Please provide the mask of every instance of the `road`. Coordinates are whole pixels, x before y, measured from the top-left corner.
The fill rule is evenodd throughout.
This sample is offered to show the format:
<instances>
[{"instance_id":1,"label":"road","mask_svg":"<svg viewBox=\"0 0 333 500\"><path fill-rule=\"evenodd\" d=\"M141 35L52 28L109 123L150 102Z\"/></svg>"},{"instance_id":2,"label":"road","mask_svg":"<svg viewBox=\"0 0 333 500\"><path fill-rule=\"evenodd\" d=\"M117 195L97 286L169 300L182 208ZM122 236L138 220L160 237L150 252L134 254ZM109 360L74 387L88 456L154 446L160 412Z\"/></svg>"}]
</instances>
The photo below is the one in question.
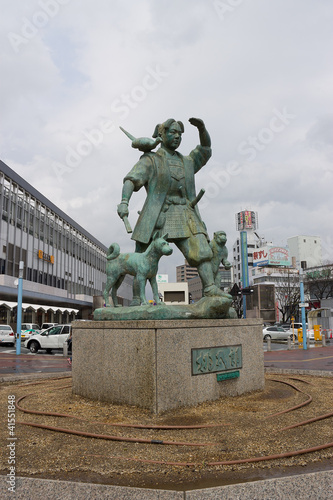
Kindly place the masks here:
<instances>
[{"instance_id":1,"label":"road","mask_svg":"<svg viewBox=\"0 0 333 500\"><path fill-rule=\"evenodd\" d=\"M54 350L50 353L46 353L46 350L41 350L36 354L31 353L29 349L25 348L23 344L21 344L21 354L28 354L33 356L44 355L49 355L50 357L55 356L63 356L63 351L61 350ZM0 353L16 354L16 347L11 346L7 345L0 345Z\"/></svg>"},{"instance_id":2,"label":"road","mask_svg":"<svg viewBox=\"0 0 333 500\"><path fill-rule=\"evenodd\" d=\"M17 357L15 347L0 345L0 378L2 382L17 376L22 377L41 374L49 374L66 373L70 374L72 367L68 363L61 350L46 353L43 349L36 354L33 354L22 345L21 354ZM271 352L267 352L267 344L263 343L264 356L265 362L265 368L269 368L305 370L311 370L332 371L333 367L333 344L332 347L328 341L327 347L321 347L321 343L311 344L311 349L303 350L303 346L296 344L291 350L287 351L287 342L271 342Z\"/></svg>"},{"instance_id":3,"label":"road","mask_svg":"<svg viewBox=\"0 0 333 500\"><path fill-rule=\"evenodd\" d=\"M71 374L71 368L63 354L62 350L54 351L48 353L44 350L39 351L35 355L22 345L20 355L16 355L16 349L12 346L0 345L0 378L2 382L9 378L12 379L17 376L21 377L40 374L54 374L67 372Z\"/></svg>"},{"instance_id":4,"label":"road","mask_svg":"<svg viewBox=\"0 0 333 500\"><path fill-rule=\"evenodd\" d=\"M63 356L63 350L54 350L50 353L47 353L46 350L39 350L37 354L31 353L29 349L25 348L23 344L21 344L21 354L28 354L34 356L43 355L47 355L51 357L54 356ZM275 341L271 340L271 351L283 350L287 350L287 341ZM16 348L12 346L6 345L0 345L0 353L16 354ZM299 344L297 342L291 344L291 349L302 349L304 344ZM316 347L320 347L322 346L321 342L317 342L316 344L312 343L310 344L310 348ZM267 343L263 341L263 349L266 353L267 349Z\"/></svg>"}]
</instances>

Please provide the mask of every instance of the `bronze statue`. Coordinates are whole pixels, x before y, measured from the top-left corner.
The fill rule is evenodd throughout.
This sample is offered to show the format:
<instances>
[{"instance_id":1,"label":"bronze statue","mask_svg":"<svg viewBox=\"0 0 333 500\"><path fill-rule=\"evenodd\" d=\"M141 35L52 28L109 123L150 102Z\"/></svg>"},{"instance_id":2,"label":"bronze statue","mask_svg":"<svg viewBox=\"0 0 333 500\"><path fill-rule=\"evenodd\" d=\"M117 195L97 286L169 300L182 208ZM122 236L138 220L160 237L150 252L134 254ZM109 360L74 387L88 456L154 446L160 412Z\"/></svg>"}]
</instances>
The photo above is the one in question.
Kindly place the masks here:
<instances>
[{"instance_id":1,"label":"bronze statue","mask_svg":"<svg viewBox=\"0 0 333 500\"><path fill-rule=\"evenodd\" d=\"M110 290L114 308L118 306L117 291L127 274L134 276L133 290L139 298L140 304L144 305L148 304L145 294L145 290L147 279L150 282L156 304L160 303L156 278L158 267L158 262L163 255L171 255L173 251L166 240L168 235L160 237L157 231L147 249L142 253L130 253L120 254L120 249L117 243L112 244L109 248L107 259L106 270L107 280L104 294L105 305L110 307L109 296Z\"/></svg>"},{"instance_id":2,"label":"bronze statue","mask_svg":"<svg viewBox=\"0 0 333 500\"><path fill-rule=\"evenodd\" d=\"M195 175L207 162L211 156L211 141L203 120L196 118L190 118L189 122L199 130L200 144L186 157L176 151L180 145L184 128L183 123L172 118L156 126L153 136L156 141L147 143L141 138L141 142L148 145L145 151L155 147L160 142L160 148L155 152L145 152L124 179L121 202L117 208L118 214L128 226L129 203L133 193L145 186L147 197L133 232L132 239L136 241L136 252L144 252L150 243L155 232L168 233L167 241L172 242L180 249L189 264L197 269L203 285L203 293L205 297L220 296L226 296L215 283L215 274L212 263L213 254L205 225L201 218L197 204L203 194L202 190L196 197L195 184ZM135 289L132 305L140 305L140 299ZM134 141L134 137L125 132Z\"/></svg>"},{"instance_id":3,"label":"bronze statue","mask_svg":"<svg viewBox=\"0 0 333 500\"><path fill-rule=\"evenodd\" d=\"M227 239L225 231L218 231L214 233L213 241L211 239L210 246L213 252L212 265L215 283L216 287L220 287L221 280L219 270L221 263L226 270L228 270L231 268L231 264L227 259L228 255L228 251L226 246Z\"/></svg>"}]
</instances>

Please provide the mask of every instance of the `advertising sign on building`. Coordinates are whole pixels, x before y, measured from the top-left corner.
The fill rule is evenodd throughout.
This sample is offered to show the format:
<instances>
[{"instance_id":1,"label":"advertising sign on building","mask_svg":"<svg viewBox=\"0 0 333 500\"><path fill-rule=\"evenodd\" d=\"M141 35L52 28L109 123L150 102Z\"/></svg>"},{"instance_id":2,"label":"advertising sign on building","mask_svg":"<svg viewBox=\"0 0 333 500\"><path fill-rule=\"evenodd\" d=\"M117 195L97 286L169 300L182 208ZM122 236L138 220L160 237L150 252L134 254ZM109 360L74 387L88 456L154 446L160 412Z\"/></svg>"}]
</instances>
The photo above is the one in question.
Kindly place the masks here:
<instances>
[{"instance_id":1,"label":"advertising sign on building","mask_svg":"<svg viewBox=\"0 0 333 500\"><path fill-rule=\"evenodd\" d=\"M258 226L257 221L257 213L252 211L241 211L243 212L239 212L236 216L236 226L238 231L248 230L246 229L256 230Z\"/></svg>"},{"instance_id":2,"label":"advertising sign on building","mask_svg":"<svg viewBox=\"0 0 333 500\"><path fill-rule=\"evenodd\" d=\"M157 283L168 283L168 274L157 274L156 277Z\"/></svg>"},{"instance_id":3,"label":"advertising sign on building","mask_svg":"<svg viewBox=\"0 0 333 500\"><path fill-rule=\"evenodd\" d=\"M253 253L253 267L260 266L265 266L269 265L276 266L290 266L291 262L289 256L289 252L288 248L284 247L271 247L265 246L255 250Z\"/></svg>"}]
</instances>

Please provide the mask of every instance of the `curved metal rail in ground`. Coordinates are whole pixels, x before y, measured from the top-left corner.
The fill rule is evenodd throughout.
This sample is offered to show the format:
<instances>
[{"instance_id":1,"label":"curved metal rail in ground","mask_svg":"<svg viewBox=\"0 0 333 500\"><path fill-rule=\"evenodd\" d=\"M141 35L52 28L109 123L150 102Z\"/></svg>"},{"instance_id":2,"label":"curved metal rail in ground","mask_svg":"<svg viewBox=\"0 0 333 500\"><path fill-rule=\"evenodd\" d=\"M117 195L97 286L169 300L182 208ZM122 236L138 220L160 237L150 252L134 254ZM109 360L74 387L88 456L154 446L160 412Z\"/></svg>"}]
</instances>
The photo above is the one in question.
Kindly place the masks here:
<instances>
[{"instance_id":1,"label":"curved metal rail in ground","mask_svg":"<svg viewBox=\"0 0 333 500\"><path fill-rule=\"evenodd\" d=\"M60 432L86 437L105 439L120 441L127 441L154 444L182 445L191 446L205 446L214 445L211 443L193 443L161 441L159 440L130 438L89 433L81 431L76 431L69 429L61 428L26 422L16 422L19 424ZM135 424L107 423L92 421L71 415L52 412L45 412L34 410L28 410L18 405L19 402L33 394L29 394L19 398L16 403L17 409L23 412L33 414L64 417L80 420L95 424L112 425L123 427L129 427L153 429L195 429L221 426L227 424L207 424L199 426L146 426L139 424ZM277 454L234 460L222 461L204 462L208 466L212 466L233 465L258 462L291 457L314 452L333 447L333 442L320 445L314 447ZM202 464L192 462L174 462L153 460L149 460L117 456L113 456L109 458L145 463L158 464L177 466L198 466ZM269 379L274 382L283 383L304 394L309 398L306 401L298 405L274 414L264 417L265 418L271 418L278 415L289 412L309 404L312 400L311 396L289 382L276 379ZM333 416L333 412L292 425L279 430L279 432L310 423ZM311 384L303 380L290 377L292 379ZM70 386L63 386L54 390L66 388ZM102 455L90 455L97 457Z\"/></svg>"}]
</instances>

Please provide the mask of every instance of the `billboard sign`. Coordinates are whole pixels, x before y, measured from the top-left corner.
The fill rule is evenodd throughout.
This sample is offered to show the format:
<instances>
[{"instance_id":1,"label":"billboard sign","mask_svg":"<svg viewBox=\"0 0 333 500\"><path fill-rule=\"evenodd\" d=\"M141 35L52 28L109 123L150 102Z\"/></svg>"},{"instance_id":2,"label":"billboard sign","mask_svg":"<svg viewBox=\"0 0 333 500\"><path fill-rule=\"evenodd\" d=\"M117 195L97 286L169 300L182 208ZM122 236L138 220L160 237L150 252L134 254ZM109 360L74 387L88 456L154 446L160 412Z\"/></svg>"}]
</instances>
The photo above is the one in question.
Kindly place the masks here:
<instances>
[{"instance_id":1,"label":"billboard sign","mask_svg":"<svg viewBox=\"0 0 333 500\"><path fill-rule=\"evenodd\" d=\"M256 230L258 226L257 221L257 213L252 211L241 211L243 212L239 212L236 216L236 222L237 230L240 231L251 229L252 230Z\"/></svg>"},{"instance_id":2,"label":"billboard sign","mask_svg":"<svg viewBox=\"0 0 333 500\"><path fill-rule=\"evenodd\" d=\"M157 274L156 277L157 283L168 283L168 274Z\"/></svg>"},{"instance_id":3,"label":"billboard sign","mask_svg":"<svg viewBox=\"0 0 333 500\"><path fill-rule=\"evenodd\" d=\"M271 247L266 246L256 249L253 253L253 267L260 266L265 266L269 265L274 266L290 266L291 262L289 256L289 252L288 248L284 247Z\"/></svg>"}]
</instances>

